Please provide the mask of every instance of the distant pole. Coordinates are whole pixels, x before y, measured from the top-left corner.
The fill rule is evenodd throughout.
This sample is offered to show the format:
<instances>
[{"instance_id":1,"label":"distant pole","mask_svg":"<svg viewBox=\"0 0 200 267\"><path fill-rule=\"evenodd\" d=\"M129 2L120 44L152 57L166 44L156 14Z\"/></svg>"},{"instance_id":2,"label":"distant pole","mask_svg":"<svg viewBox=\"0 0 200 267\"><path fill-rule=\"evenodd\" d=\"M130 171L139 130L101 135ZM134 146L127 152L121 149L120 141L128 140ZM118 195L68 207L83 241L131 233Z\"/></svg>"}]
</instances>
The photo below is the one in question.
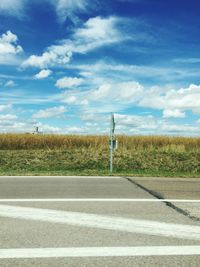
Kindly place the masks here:
<instances>
[{"instance_id":1,"label":"distant pole","mask_svg":"<svg viewBox=\"0 0 200 267\"><path fill-rule=\"evenodd\" d=\"M115 126L114 115L115 114L111 113L110 129L110 173L114 172L113 171L113 141Z\"/></svg>"}]
</instances>

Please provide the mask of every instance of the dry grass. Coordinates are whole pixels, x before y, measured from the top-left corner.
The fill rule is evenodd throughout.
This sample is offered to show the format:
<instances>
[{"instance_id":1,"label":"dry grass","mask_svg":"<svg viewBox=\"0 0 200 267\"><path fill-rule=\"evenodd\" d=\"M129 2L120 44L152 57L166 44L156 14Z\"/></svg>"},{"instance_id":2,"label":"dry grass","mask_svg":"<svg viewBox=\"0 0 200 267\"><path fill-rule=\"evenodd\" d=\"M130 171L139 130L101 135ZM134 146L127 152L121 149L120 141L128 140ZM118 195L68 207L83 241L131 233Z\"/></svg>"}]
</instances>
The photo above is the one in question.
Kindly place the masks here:
<instances>
[{"instance_id":1,"label":"dry grass","mask_svg":"<svg viewBox=\"0 0 200 267\"><path fill-rule=\"evenodd\" d=\"M43 135L21 134L0 134L0 150L9 149L9 150L28 149L64 149L62 148L68 149L84 147L84 148L93 147L107 146L107 138L103 136L90 136L68 135Z\"/></svg>"},{"instance_id":2,"label":"dry grass","mask_svg":"<svg viewBox=\"0 0 200 267\"><path fill-rule=\"evenodd\" d=\"M88 148L94 147L92 148L106 149L108 146L108 136L89 136L73 135L42 135L20 134L0 134L0 150L37 149L59 149ZM119 150L124 149L131 150L135 149L150 150L173 151L181 152L188 151L200 151L200 138L180 137L158 136L118 136L119 144Z\"/></svg>"},{"instance_id":3,"label":"dry grass","mask_svg":"<svg viewBox=\"0 0 200 267\"><path fill-rule=\"evenodd\" d=\"M108 174L109 166L109 159L108 136L90 136L56 135L38 135L4 134L0 134L0 174L39 174L43 173L64 175L67 174ZM146 137L136 136L118 136L119 144L119 148L114 154L114 166L115 174L128 174L166 176L200 176L200 138L171 137L163 136L150 136Z\"/></svg>"}]
</instances>

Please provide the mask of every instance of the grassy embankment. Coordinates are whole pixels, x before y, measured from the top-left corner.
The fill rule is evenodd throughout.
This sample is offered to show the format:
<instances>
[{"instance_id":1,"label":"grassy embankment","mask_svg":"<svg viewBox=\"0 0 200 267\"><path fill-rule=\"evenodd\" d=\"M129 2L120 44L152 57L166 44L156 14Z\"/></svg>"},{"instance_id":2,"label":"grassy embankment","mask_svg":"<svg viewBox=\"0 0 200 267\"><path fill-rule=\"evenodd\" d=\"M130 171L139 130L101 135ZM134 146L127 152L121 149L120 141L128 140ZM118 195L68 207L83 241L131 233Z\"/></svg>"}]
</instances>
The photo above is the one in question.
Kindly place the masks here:
<instances>
[{"instance_id":1,"label":"grassy embankment","mask_svg":"<svg viewBox=\"0 0 200 267\"><path fill-rule=\"evenodd\" d=\"M109 163L108 136L63 136L53 135L28 135L0 134L0 175L109 175ZM166 137L163 136L159 137L152 136L146 137L137 137L119 136L119 148L114 154L114 175L167 176L177 176L200 177L200 138Z\"/></svg>"}]
</instances>

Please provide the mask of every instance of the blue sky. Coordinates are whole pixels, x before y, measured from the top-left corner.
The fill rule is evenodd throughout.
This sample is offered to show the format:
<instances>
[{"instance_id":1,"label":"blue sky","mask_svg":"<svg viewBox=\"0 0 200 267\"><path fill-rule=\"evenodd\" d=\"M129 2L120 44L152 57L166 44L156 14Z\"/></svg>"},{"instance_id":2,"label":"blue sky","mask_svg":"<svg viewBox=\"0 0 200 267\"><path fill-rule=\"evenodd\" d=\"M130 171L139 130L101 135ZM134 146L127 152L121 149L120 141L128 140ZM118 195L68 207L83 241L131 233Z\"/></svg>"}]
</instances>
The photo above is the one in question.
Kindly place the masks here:
<instances>
[{"instance_id":1,"label":"blue sky","mask_svg":"<svg viewBox=\"0 0 200 267\"><path fill-rule=\"evenodd\" d=\"M154 134L198 136L200 132L200 17L200 4L198 0L91 0L1 0L0 5L0 132L32 132L35 126L39 126L40 130L46 133L77 134L105 134L109 132L109 116L111 112L115 112L116 122L116 134L145 135Z\"/></svg>"}]
</instances>

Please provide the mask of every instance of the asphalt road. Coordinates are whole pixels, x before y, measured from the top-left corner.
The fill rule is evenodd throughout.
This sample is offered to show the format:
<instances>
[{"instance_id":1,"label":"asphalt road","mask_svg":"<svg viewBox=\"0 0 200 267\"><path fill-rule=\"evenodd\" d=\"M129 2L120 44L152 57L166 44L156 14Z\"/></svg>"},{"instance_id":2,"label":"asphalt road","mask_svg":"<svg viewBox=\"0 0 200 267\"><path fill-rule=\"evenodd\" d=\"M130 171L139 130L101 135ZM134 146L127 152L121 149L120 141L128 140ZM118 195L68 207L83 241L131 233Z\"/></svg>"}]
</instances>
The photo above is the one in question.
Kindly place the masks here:
<instances>
[{"instance_id":1,"label":"asphalt road","mask_svg":"<svg viewBox=\"0 0 200 267\"><path fill-rule=\"evenodd\" d=\"M5 267L46 266L50 267L63 266L88 266L114 266L132 266L171 266L199 266L200 258L200 222L197 214L192 214L191 208L193 204L199 211L200 203L200 179L172 179L144 178L129 178L71 177L0 177L0 266Z\"/></svg>"}]
</instances>

